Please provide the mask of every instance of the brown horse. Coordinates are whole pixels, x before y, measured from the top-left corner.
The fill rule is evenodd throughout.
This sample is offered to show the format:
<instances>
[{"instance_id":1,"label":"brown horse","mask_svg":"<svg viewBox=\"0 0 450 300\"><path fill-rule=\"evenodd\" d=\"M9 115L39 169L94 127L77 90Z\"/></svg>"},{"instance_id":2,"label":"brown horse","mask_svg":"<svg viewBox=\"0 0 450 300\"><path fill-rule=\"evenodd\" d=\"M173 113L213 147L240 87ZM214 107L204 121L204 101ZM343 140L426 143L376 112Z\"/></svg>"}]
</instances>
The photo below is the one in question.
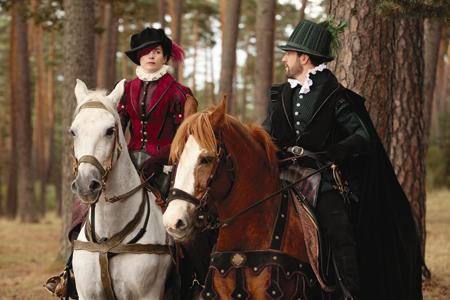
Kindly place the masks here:
<instances>
[{"instance_id":1,"label":"brown horse","mask_svg":"<svg viewBox=\"0 0 450 300\"><path fill-rule=\"evenodd\" d=\"M187 118L178 130L171 149L171 160L176 163L177 169L169 199L169 204L163 216L163 221L167 231L177 240L181 241L189 239L199 222L204 222L213 227L220 228L215 249L211 256L211 263L202 296L207 299L311 299L320 292L320 286L325 287L324 283L310 264L311 247L306 247L304 230L305 226L298 214L312 221L307 224L317 225L297 199L290 198L287 191L276 193L283 189L279 177L278 161L276 155L277 150L269 135L261 127L245 125L232 116L225 114L226 100L218 106L207 111L198 113ZM216 223L211 223L211 211L217 216Z\"/></svg>"}]
</instances>

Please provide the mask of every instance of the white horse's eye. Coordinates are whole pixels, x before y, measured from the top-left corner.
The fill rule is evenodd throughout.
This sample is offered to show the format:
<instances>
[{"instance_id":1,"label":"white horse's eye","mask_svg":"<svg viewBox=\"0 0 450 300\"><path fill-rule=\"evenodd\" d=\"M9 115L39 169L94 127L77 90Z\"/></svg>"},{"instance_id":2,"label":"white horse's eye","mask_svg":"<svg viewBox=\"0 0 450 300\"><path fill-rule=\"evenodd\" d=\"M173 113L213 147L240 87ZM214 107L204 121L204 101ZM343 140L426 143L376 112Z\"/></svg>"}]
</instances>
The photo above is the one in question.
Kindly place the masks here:
<instances>
[{"instance_id":1,"label":"white horse's eye","mask_svg":"<svg viewBox=\"0 0 450 300\"><path fill-rule=\"evenodd\" d=\"M72 136L76 136L75 132L73 131L75 130L70 129L69 132Z\"/></svg>"},{"instance_id":2,"label":"white horse's eye","mask_svg":"<svg viewBox=\"0 0 450 300\"><path fill-rule=\"evenodd\" d=\"M107 129L106 134L108 136L112 136L115 132L115 127L111 127Z\"/></svg>"}]
</instances>

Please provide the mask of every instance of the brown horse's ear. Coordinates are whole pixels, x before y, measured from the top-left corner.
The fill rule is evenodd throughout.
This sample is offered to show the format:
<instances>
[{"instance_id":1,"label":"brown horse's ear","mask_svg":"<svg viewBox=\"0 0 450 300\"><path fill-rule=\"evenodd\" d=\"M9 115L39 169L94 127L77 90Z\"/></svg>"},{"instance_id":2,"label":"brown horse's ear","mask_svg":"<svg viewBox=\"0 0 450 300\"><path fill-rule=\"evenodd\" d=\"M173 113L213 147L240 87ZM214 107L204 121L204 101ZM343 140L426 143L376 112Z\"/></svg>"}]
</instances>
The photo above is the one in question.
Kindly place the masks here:
<instances>
[{"instance_id":1,"label":"brown horse's ear","mask_svg":"<svg viewBox=\"0 0 450 300\"><path fill-rule=\"evenodd\" d=\"M220 127L223 125L225 118L227 100L227 96L225 95L224 95L221 101L214 110L212 110L209 116L212 126L216 128Z\"/></svg>"}]
</instances>

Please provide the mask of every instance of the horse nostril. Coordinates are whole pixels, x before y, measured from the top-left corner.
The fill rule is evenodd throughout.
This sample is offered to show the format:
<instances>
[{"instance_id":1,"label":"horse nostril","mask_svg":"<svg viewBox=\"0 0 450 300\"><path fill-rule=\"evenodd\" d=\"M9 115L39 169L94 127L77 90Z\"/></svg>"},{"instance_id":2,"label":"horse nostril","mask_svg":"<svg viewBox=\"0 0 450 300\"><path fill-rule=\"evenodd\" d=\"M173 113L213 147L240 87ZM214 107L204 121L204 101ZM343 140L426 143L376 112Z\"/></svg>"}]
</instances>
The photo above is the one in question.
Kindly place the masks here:
<instances>
[{"instance_id":1,"label":"horse nostril","mask_svg":"<svg viewBox=\"0 0 450 300\"><path fill-rule=\"evenodd\" d=\"M176 224L175 227L175 228L179 230L185 228L186 226L184 222L180 219L179 219Z\"/></svg>"},{"instance_id":2,"label":"horse nostril","mask_svg":"<svg viewBox=\"0 0 450 300\"><path fill-rule=\"evenodd\" d=\"M95 192L99 190L101 187L101 186L100 182L96 180L92 180L90 184L89 183L89 188L91 192Z\"/></svg>"}]
</instances>

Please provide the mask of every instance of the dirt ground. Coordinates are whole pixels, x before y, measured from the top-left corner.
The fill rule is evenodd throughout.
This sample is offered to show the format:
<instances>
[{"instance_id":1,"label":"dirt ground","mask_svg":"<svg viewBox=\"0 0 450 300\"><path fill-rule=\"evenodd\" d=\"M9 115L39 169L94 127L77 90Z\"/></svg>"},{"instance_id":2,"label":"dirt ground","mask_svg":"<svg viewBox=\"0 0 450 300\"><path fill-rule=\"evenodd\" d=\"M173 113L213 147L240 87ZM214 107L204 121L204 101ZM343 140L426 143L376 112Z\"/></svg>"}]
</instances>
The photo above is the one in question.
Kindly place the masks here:
<instances>
[{"instance_id":1,"label":"dirt ground","mask_svg":"<svg viewBox=\"0 0 450 300\"><path fill-rule=\"evenodd\" d=\"M46 292L42 286L47 278L61 271L64 262L55 260L58 249L61 221L52 214L38 224L22 224L17 221L8 221L0 218L0 300L7 299L25 300L30 299L55 299ZM432 278L424 283L424 300L439 300L450 299L450 253L449 249L450 243L450 190L430 193L427 204L427 249L426 262L432 273Z\"/></svg>"}]
</instances>

